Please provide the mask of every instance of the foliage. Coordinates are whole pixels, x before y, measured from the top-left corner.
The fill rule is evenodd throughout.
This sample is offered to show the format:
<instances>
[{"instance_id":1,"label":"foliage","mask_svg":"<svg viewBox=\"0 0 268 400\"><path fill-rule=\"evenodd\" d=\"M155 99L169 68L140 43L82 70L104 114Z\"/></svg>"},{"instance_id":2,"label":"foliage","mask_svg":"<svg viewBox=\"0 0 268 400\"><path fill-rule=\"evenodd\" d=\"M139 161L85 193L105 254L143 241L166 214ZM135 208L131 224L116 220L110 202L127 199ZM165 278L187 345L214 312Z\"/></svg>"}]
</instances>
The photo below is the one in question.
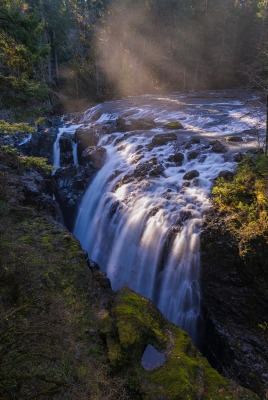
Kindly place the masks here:
<instances>
[{"instance_id":1,"label":"foliage","mask_svg":"<svg viewBox=\"0 0 268 400\"><path fill-rule=\"evenodd\" d=\"M9 107L26 102L53 101L52 92L48 91L48 86L60 93L60 97L66 104L72 99L99 100L109 96L155 91L194 90L210 88L224 88L243 83L255 87L266 87L268 78L268 8L266 0L216 0L212 2L205 0L196 1L188 0L125 1L91 0L87 1L75 0L48 0L44 1L2 0L0 6L0 72L1 100L3 105Z\"/></svg>"},{"instance_id":2,"label":"foliage","mask_svg":"<svg viewBox=\"0 0 268 400\"><path fill-rule=\"evenodd\" d=\"M2 131L6 134L12 135L13 134L16 132L25 133L31 133L35 132L35 129L27 123L9 123L3 120L0 120L0 131Z\"/></svg>"},{"instance_id":3,"label":"foliage","mask_svg":"<svg viewBox=\"0 0 268 400\"><path fill-rule=\"evenodd\" d=\"M33 168L43 173L49 173L52 171L53 167L52 165L48 164L48 160L47 159L43 157L23 156L19 156L19 161L20 165L24 167L26 169Z\"/></svg>"},{"instance_id":4,"label":"foliage","mask_svg":"<svg viewBox=\"0 0 268 400\"><path fill-rule=\"evenodd\" d=\"M49 47L40 41L43 27L43 23L38 18L36 14L30 10L28 3L20 0L15 0L11 1L5 0L0 3L0 62L1 66L0 69L1 101L4 106L10 106L19 105L30 100L35 100L42 101L48 99L48 89L40 74L41 63L49 52Z\"/></svg>"},{"instance_id":5,"label":"foliage","mask_svg":"<svg viewBox=\"0 0 268 400\"><path fill-rule=\"evenodd\" d=\"M218 179L216 185L212 190L214 204L220 212L226 213L227 217L226 219L228 227L237 237L240 242L241 254L246 253L249 242L253 239L262 236L268 243L268 158L264 155L259 155L252 157L247 155L239 165L233 181L226 181L222 178Z\"/></svg>"},{"instance_id":6,"label":"foliage","mask_svg":"<svg viewBox=\"0 0 268 400\"><path fill-rule=\"evenodd\" d=\"M19 154L17 149L12 145L2 145L0 148L8 155L17 157Z\"/></svg>"},{"instance_id":7,"label":"foliage","mask_svg":"<svg viewBox=\"0 0 268 400\"><path fill-rule=\"evenodd\" d=\"M50 173L53 169L53 165L49 164L47 159L43 157L27 156L21 155L15 147L11 145L2 145L0 147L7 155L11 156L15 157L14 158L18 163L18 168L25 170L32 168L40 172L41 173L46 174Z\"/></svg>"},{"instance_id":8,"label":"foliage","mask_svg":"<svg viewBox=\"0 0 268 400\"><path fill-rule=\"evenodd\" d=\"M210 366L208 362L199 352L193 344L186 332L168 322L149 300L139 295L127 288L124 288L117 292L112 311L112 316L116 329L111 330L110 335L106 333L109 355L111 362L118 367L119 360L124 371L128 371L130 363L134 368L131 376L133 380L131 385L133 392L133 398L157 399L157 398L182 400L191 399L209 400L213 399L224 400L242 400L258 399L258 396L244 389L237 387L233 388L226 379ZM149 343L165 354L165 363L150 371L143 369L140 362L144 350ZM133 385L134 381L139 382L138 388ZM146 395L140 397L140 393Z\"/></svg>"}]
</instances>

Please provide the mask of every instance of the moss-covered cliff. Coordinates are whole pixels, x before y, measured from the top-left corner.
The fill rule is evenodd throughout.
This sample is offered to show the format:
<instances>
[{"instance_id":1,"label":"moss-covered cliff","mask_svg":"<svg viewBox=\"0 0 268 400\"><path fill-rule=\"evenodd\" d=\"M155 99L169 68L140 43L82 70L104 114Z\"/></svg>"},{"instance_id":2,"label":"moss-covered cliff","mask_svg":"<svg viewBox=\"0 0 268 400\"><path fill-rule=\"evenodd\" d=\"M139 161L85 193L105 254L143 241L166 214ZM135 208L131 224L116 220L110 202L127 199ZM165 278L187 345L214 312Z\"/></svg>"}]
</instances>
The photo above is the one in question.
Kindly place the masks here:
<instances>
[{"instance_id":1,"label":"moss-covered cliff","mask_svg":"<svg viewBox=\"0 0 268 400\"><path fill-rule=\"evenodd\" d=\"M49 176L34 167L32 162L22 164L12 152L0 149L0 250L1 254L0 273L0 398L4 400L15 399L97 399L197 399L210 400L257 399L257 395L230 383L213 370L193 345L187 334L166 321L150 301L127 289L114 294L109 287L109 283L94 263L88 261L78 242L53 216L56 212L53 202L45 193ZM162 366L151 371L146 371L141 364L142 353L149 342L164 353L166 360Z\"/></svg>"}]
</instances>

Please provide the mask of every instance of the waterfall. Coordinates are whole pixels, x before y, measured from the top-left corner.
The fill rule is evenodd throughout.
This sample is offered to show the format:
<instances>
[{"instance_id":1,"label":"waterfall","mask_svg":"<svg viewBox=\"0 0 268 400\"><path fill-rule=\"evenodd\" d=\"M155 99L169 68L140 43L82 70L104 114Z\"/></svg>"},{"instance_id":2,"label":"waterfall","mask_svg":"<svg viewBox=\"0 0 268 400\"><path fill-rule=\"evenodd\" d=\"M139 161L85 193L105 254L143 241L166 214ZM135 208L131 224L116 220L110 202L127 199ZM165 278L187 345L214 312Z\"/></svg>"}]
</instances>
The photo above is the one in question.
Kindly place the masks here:
<instances>
[{"instance_id":1,"label":"waterfall","mask_svg":"<svg viewBox=\"0 0 268 400\"><path fill-rule=\"evenodd\" d=\"M197 106L198 99L194 102L192 97L187 103L187 96L145 97L130 98L107 103L85 114L83 122L94 114L94 121L88 120L88 124L108 123L115 120L119 115L125 119L126 127L133 121L149 119L150 127L145 130L113 133L101 137L98 145L105 147L107 156L105 164L97 174L85 193L78 210L74 230L74 234L80 241L84 250L88 252L90 258L98 263L107 273L115 290L126 285L143 295L153 300L167 318L187 331L196 343L198 339L198 325L201 296L199 283L200 265L200 232L204 213L210 206L209 197L213 181L222 170L233 170L235 164L222 154L213 153L209 140L220 134L225 135L247 128L248 120L244 122L245 105L239 101L227 100L221 103L216 92L210 94L214 99L204 100ZM187 132L177 133L177 142L167 141L163 144L153 145L152 138L156 135L168 133L163 126L167 121L181 120ZM179 152L183 160L181 164L174 162L174 154ZM187 178L186 173L195 171L195 178ZM198 141L191 138L198 133ZM102 111L102 115L95 116ZM203 136L209 138L204 141Z\"/></svg>"},{"instance_id":2,"label":"waterfall","mask_svg":"<svg viewBox=\"0 0 268 400\"><path fill-rule=\"evenodd\" d=\"M74 165L78 166L79 165L78 158L77 147L77 143L73 141L70 143L72 143L72 147L73 161Z\"/></svg>"},{"instance_id":3,"label":"waterfall","mask_svg":"<svg viewBox=\"0 0 268 400\"><path fill-rule=\"evenodd\" d=\"M107 155L106 163L98 173L86 192L81 203L75 224L74 233L91 258L106 270L114 289L127 285L141 294L153 300L168 319L184 328L195 341L197 321L200 315L200 299L199 274L200 270L199 237L202 213L209 205L208 196L212 178L216 176L223 167L231 167L231 163L226 163L221 155L208 154L206 159L199 167L201 177L194 183L187 186L183 176L187 170L193 169L199 163L185 161L182 172L176 167L167 165L164 176L144 178L135 175L135 168L139 167L138 155L142 140L146 144L146 138L130 137L128 141L115 145L116 141L106 145ZM149 163L149 159L153 154L144 153L143 165ZM130 182L123 183L126 176L130 176ZM168 156L170 149L167 145L168 150L164 158ZM163 155L166 149L162 149Z\"/></svg>"},{"instance_id":4,"label":"waterfall","mask_svg":"<svg viewBox=\"0 0 268 400\"><path fill-rule=\"evenodd\" d=\"M61 137L63 134L67 134L71 136L71 137L74 136L75 132L81 125L82 124L78 124L74 125L65 125L59 129L56 139L53 145L53 162L54 172L61 167L60 160L60 153L61 155L60 148L60 141ZM77 149L77 145L78 144L73 141L71 141L72 147L72 151L73 155L74 165L78 165Z\"/></svg>"},{"instance_id":5,"label":"waterfall","mask_svg":"<svg viewBox=\"0 0 268 400\"><path fill-rule=\"evenodd\" d=\"M61 128L60 128L53 146L53 165L56 171L59 167L60 169L60 139L64 132L64 127L63 127Z\"/></svg>"}]
</instances>

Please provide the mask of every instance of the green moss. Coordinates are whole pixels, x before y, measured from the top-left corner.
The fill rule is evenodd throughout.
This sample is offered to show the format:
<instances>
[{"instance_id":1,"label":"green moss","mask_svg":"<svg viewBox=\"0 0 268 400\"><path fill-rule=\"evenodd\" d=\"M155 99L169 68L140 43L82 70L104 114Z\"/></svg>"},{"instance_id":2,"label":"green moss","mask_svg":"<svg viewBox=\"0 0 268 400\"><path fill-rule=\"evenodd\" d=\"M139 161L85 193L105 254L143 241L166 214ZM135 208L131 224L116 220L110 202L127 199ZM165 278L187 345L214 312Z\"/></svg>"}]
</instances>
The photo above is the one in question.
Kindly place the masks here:
<instances>
[{"instance_id":1,"label":"green moss","mask_svg":"<svg viewBox=\"0 0 268 400\"><path fill-rule=\"evenodd\" d=\"M187 334L179 328L169 323L148 299L138 295L129 289L125 288L117 293L116 299L112 310L118 337L118 342L116 342L115 330L112 337L110 332L107 337L110 361L117 367L129 368L129 361L134 368L131 373L132 379L139 383L139 393L143 393L146 400L162 399L191 400L195 399L210 400L220 400L257 399L259 397L244 389L233 386L215 370L211 368L208 362L198 351ZM141 365L141 360L144 349L149 343L165 352L166 361L162 366L150 371L144 370Z\"/></svg>"},{"instance_id":2,"label":"green moss","mask_svg":"<svg viewBox=\"0 0 268 400\"><path fill-rule=\"evenodd\" d=\"M241 255L245 255L249 248L250 241L257 237L263 237L268 244L268 158L263 155L259 155L254 157L245 157L238 167L237 172L232 182L225 181L223 178L219 178L212 192L213 196L212 198L215 206L219 211L227 215L226 221L228 229L233 232L240 242Z\"/></svg>"},{"instance_id":3,"label":"green moss","mask_svg":"<svg viewBox=\"0 0 268 400\"><path fill-rule=\"evenodd\" d=\"M135 345L136 349L139 342L142 351L145 339L150 340L158 347L163 347L166 342L166 336L160 322L164 323L164 319L155 308L149 300L126 288L118 294L113 311L115 316L119 337L120 343L123 348L128 349Z\"/></svg>"},{"instance_id":4,"label":"green moss","mask_svg":"<svg viewBox=\"0 0 268 400\"><path fill-rule=\"evenodd\" d=\"M172 121L167 123L164 125L165 128L170 129L183 129L183 126L180 122L176 121Z\"/></svg>"}]
</instances>

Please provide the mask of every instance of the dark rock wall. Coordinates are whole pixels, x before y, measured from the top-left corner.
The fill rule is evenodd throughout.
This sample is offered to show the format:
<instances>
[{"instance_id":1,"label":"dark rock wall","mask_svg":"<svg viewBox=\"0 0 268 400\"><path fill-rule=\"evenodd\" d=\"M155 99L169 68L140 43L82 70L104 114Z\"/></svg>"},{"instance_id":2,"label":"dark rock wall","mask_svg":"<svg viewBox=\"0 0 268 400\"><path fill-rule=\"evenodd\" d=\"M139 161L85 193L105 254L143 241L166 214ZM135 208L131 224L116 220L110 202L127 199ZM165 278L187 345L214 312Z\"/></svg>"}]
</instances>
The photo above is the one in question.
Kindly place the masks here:
<instances>
[{"instance_id":1,"label":"dark rock wall","mask_svg":"<svg viewBox=\"0 0 268 400\"><path fill-rule=\"evenodd\" d=\"M210 215L207 220L201 238L202 258L201 284L202 288L205 320L205 343L206 351L212 363L228 376L236 379L243 385L251 388L266 398L268 391L268 325L268 266L268 246L261 238L250 243L250 249L244 258L240 256L238 243L231 233L226 230L223 220L216 216Z\"/></svg>"}]
</instances>

